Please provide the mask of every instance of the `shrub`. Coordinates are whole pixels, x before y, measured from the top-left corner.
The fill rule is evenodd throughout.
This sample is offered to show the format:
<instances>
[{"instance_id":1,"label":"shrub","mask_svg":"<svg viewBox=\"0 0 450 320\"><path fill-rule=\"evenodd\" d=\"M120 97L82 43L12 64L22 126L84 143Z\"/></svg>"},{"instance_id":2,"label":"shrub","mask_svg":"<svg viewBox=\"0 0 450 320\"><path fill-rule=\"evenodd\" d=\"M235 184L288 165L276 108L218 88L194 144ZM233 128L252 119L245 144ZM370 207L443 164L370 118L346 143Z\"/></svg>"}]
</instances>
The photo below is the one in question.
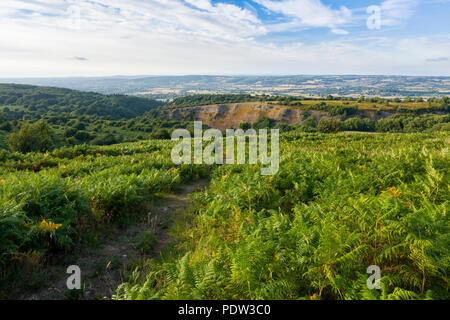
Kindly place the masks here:
<instances>
[{"instance_id":1,"label":"shrub","mask_svg":"<svg viewBox=\"0 0 450 320\"><path fill-rule=\"evenodd\" d=\"M261 117L260 119L253 124L253 128L256 129L267 129L272 127L274 122L275 121L271 119L266 117Z\"/></svg>"},{"instance_id":2,"label":"shrub","mask_svg":"<svg viewBox=\"0 0 450 320\"><path fill-rule=\"evenodd\" d=\"M152 253L152 251L158 240L156 233L153 231L146 231L138 236L137 241L137 245L136 243L135 248L144 254L148 254Z\"/></svg>"},{"instance_id":3,"label":"shrub","mask_svg":"<svg viewBox=\"0 0 450 320\"><path fill-rule=\"evenodd\" d=\"M250 123L246 122L241 122L239 125L239 129L241 129L245 131L249 130L252 127Z\"/></svg>"},{"instance_id":4,"label":"shrub","mask_svg":"<svg viewBox=\"0 0 450 320\"><path fill-rule=\"evenodd\" d=\"M402 132L403 130L403 122L401 117L397 116L391 116L386 118L378 120L376 124L376 131L383 132Z\"/></svg>"},{"instance_id":5,"label":"shrub","mask_svg":"<svg viewBox=\"0 0 450 320\"><path fill-rule=\"evenodd\" d=\"M105 135L97 137L91 141L91 144L94 145L112 145L118 143L119 141L116 137L116 136L110 133Z\"/></svg>"},{"instance_id":6,"label":"shrub","mask_svg":"<svg viewBox=\"0 0 450 320\"><path fill-rule=\"evenodd\" d=\"M31 125L27 123L23 124L19 132L20 133L12 133L7 139L7 143L11 150L16 151L23 153L29 152L36 151L44 152L50 149L53 144L53 141L51 137L51 129L45 120L41 120Z\"/></svg>"},{"instance_id":7,"label":"shrub","mask_svg":"<svg viewBox=\"0 0 450 320\"><path fill-rule=\"evenodd\" d=\"M8 121L3 122L0 126L0 130L7 131L7 132L11 132L13 128L10 122Z\"/></svg>"},{"instance_id":8,"label":"shrub","mask_svg":"<svg viewBox=\"0 0 450 320\"><path fill-rule=\"evenodd\" d=\"M318 131L322 132L323 133L331 133L338 132L341 128L341 123L340 119L332 118L329 119L321 118L317 126Z\"/></svg>"},{"instance_id":9,"label":"shrub","mask_svg":"<svg viewBox=\"0 0 450 320\"><path fill-rule=\"evenodd\" d=\"M294 127L291 125L289 125L284 123L280 123L278 124L273 128L275 129L279 129L281 133L282 132L288 132L294 130Z\"/></svg>"},{"instance_id":10,"label":"shrub","mask_svg":"<svg viewBox=\"0 0 450 320\"><path fill-rule=\"evenodd\" d=\"M68 128L64 130L63 136L67 138L75 136L77 132L77 129L75 128Z\"/></svg>"},{"instance_id":11,"label":"shrub","mask_svg":"<svg viewBox=\"0 0 450 320\"><path fill-rule=\"evenodd\" d=\"M342 124L342 128L343 130L356 131L374 131L375 129L375 121L373 121L367 118L362 119L357 117L353 118L352 118L345 120Z\"/></svg>"},{"instance_id":12,"label":"shrub","mask_svg":"<svg viewBox=\"0 0 450 320\"><path fill-rule=\"evenodd\" d=\"M81 130L81 131L76 132L76 134L74 136L78 141L83 142L88 142L94 138L94 135L89 132Z\"/></svg>"},{"instance_id":13,"label":"shrub","mask_svg":"<svg viewBox=\"0 0 450 320\"><path fill-rule=\"evenodd\" d=\"M314 117L312 116L309 117L301 123L300 128L301 131L306 132L312 132L316 131L316 121Z\"/></svg>"},{"instance_id":14,"label":"shrub","mask_svg":"<svg viewBox=\"0 0 450 320\"><path fill-rule=\"evenodd\" d=\"M167 129L166 129L161 128L154 131L150 134L150 138L152 139L156 139L163 140L170 139L171 137L171 136Z\"/></svg>"}]
</instances>

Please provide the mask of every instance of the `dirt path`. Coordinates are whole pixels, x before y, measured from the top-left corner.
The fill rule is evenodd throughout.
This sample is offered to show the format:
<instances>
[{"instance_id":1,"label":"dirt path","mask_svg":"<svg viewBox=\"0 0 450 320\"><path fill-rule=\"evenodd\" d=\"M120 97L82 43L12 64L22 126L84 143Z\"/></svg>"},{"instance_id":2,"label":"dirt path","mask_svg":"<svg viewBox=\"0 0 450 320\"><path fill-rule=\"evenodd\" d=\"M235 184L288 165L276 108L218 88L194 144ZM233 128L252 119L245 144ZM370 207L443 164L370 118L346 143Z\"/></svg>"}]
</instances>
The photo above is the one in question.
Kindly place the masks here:
<instances>
[{"instance_id":1,"label":"dirt path","mask_svg":"<svg viewBox=\"0 0 450 320\"><path fill-rule=\"evenodd\" d=\"M96 299L110 299L114 291L137 266L141 266L146 260L158 258L162 249L170 239L168 231L174 216L186 209L190 203L189 195L205 188L208 183L207 179L181 186L178 193L165 195L161 198L146 206L148 212L146 216L142 217L142 221L122 229L114 228L109 230L99 246L85 245L76 247L70 256L64 258L64 262L55 263L50 266L45 267L45 271L42 275L45 279L44 283L52 283L51 287L46 285L35 294L21 298L27 300L46 300L79 299L91 300ZM66 273L66 268L71 265L79 266L81 270L82 290L68 290L66 284L67 279L70 275Z\"/></svg>"}]
</instances>

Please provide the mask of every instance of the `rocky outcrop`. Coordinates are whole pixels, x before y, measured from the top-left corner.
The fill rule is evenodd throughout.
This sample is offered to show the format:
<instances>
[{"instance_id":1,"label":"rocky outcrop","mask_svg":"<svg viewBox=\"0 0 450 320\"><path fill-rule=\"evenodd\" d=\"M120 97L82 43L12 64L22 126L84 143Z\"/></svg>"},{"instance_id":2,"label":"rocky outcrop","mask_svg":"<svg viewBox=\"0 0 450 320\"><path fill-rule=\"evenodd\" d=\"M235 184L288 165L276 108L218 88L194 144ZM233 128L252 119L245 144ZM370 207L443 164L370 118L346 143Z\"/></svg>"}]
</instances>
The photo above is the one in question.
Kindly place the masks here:
<instances>
[{"instance_id":1,"label":"rocky outcrop","mask_svg":"<svg viewBox=\"0 0 450 320\"><path fill-rule=\"evenodd\" d=\"M325 111L311 110L306 111L297 107L277 105L255 102L239 103L177 108L170 108L161 110L159 115L165 119L180 121L201 121L210 127L221 129L236 128L243 122L248 122L252 124L257 121L262 117L266 117L272 119L277 123L296 124L300 124L308 117L313 116L317 121L323 118L330 118L329 114ZM394 114L386 111L378 112L371 110L357 110L359 111L351 117L358 116L364 118L369 118L375 120L389 116Z\"/></svg>"}]
</instances>

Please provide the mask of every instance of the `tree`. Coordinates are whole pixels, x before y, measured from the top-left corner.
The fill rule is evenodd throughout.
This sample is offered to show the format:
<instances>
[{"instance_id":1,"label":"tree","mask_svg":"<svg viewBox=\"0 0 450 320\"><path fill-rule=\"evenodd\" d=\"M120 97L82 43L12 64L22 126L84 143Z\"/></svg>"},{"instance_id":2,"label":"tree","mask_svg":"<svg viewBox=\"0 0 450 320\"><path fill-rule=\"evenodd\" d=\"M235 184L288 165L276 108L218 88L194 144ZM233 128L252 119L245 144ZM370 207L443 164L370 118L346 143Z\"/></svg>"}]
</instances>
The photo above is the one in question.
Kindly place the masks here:
<instances>
[{"instance_id":1,"label":"tree","mask_svg":"<svg viewBox=\"0 0 450 320\"><path fill-rule=\"evenodd\" d=\"M78 121L74 124L74 128L78 130L84 130L86 129L86 125L82 122Z\"/></svg>"},{"instance_id":2,"label":"tree","mask_svg":"<svg viewBox=\"0 0 450 320\"><path fill-rule=\"evenodd\" d=\"M316 121L314 117L312 115L306 119L302 122L300 127L301 131L306 132L312 132L316 131Z\"/></svg>"},{"instance_id":3,"label":"tree","mask_svg":"<svg viewBox=\"0 0 450 320\"><path fill-rule=\"evenodd\" d=\"M17 151L23 153L31 152L36 151L44 152L50 149L53 144L52 138L51 136L52 132L50 127L45 120L40 120L34 124L24 123L21 127L20 132L10 134L6 141L9 147L13 151Z\"/></svg>"},{"instance_id":4,"label":"tree","mask_svg":"<svg viewBox=\"0 0 450 320\"><path fill-rule=\"evenodd\" d=\"M94 136L90 133L86 131L82 130L81 130L77 132L76 132L74 136L78 141L84 142L88 142L94 138Z\"/></svg>"},{"instance_id":5,"label":"tree","mask_svg":"<svg viewBox=\"0 0 450 320\"><path fill-rule=\"evenodd\" d=\"M5 115L3 111L0 111L0 124L1 124L7 120Z\"/></svg>"},{"instance_id":6,"label":"tree","mask_svg":"<svg viewBox=\"0 0 450 320\"><path fill-rule=\"evenodd\" d=\"M263 116L257 121L253 124L253 128L256 129L267 129L272 127L274 121L271 119Z\"/></svg>"},{"instance_id":7,"label":"tree","mask_svg":"<svg viewBox=\"0 0 450 320\"><path fill-rule=\"evenodd\" d=\"M67 138L75 136L76 132L77 134L77 129L75 128L70 127L66 129L65 128L63 135Z\"/></svg>"},{"instance_id":8,"label":"tree","mask_svg":"<svg viewBox=\"0 0 450 320\"><path fill-rule=\"evenodd\" d=\"M367 118L361 119L357 117L353 117L355 118L350 118L346 120L342 123L342 127L344 130L355 131L373 131L375 128L375 122Z\"/></svg>"},{"instance_id":9,"label":"tree","mask_svg":"<svg viewBox=\"0 0 450 320\"><path fill-rule=\"evenodd\" d=\"M294 127L288 124L282 123L277 124L274 128L275 129L279 129L281 133L282 132L286 132L294 130Z\"/></svg>"},{"instance_id":10,"label":"tree","mask_svg":"<svg viewBox=\"0 0 450 320\"><path fill-rule=\"evenodd\" d=\"M325 133L329 133L338 132L339 131L341 127L341 123L340 119L333 118L329 119L321 118L317 126L317 129L321 132Z\"/></svg>"},{"instance_id":11,"label":"tree","mask_svg":"<svg viewBox=\"0 0 450 320\"><path fill-rule=\"evenodd\" d=\"M154 131L150 134L150 138L153 139L160 139L164 140L167 139L171 139L171 136L167 130L162 128Z\"/></svg>"},{"instance_id":12,"label":"tree","mask_svg":"<svg viewBox=\"0 0 450 320\"><path fill-rule=\"evenodd\" d=\"M8 121L6 121L0 125L0 130L7 131L7 132L11 132L13 128L12 127L10 122Z\"/></svg>"},{"instance_id":13,"label":"tree","mask_svg":"<svg viewBox=\"0 0 450 320\"><path fill-rule=\"evenodd\" d=\"M251 128L251 124L248 122L241 122L239 125L239 129L241 129L245 131L249 130Z\"/></svg>"},{"instance_id":14,"label":"tree","mask_svg":"<svg viewBox=\"0 0 450 320\"><path fill-rule=\"evenodd\" d=\"M106 134L106 135L98 137L91 141L91 144L96 145L110 145L115 144L120 142L118 138L112 134Z\"/></svg>"},{"instance_id":15,"label":"tree","mask_svg":"<svg viewBox=\"0 0 450 320\"><path fill-rule=\"evenodd\" d=\"M389 117L380 119L376 122L376 131L383 132L402 132L403 130L403 121L405 117L393 115Z\"/></svg>"}]
</instances>

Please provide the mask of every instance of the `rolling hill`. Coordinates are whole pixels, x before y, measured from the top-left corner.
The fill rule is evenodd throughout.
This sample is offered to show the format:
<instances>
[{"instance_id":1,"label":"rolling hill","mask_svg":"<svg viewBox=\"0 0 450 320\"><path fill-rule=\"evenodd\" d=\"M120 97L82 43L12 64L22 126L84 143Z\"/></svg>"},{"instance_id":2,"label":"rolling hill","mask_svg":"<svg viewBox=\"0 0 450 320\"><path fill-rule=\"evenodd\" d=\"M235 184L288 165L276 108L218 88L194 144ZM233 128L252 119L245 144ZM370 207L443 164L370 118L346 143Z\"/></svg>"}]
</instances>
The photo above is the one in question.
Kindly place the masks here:
<instances>
[{"instance_id":1,"label":"rolling hill","mask_svg":"<svg viewBox=\"0 0 450 320\"><path fill-rule=\"evenodd\" d=\"M154 108L162 106L161 102L144 98L121 95L104 95L92 92L84 92L61 88L51 87L40 87L28 85L16 84L0 84L0 109L5 113L7 118L11 120L16 120L25 118L30 120L37 119L45 115L52 114L56 114L59 116L64 113L71 113L77 115L95 115L115 119L128 119L143 115L146 112Z\"/></svg>"}]
</instances>

